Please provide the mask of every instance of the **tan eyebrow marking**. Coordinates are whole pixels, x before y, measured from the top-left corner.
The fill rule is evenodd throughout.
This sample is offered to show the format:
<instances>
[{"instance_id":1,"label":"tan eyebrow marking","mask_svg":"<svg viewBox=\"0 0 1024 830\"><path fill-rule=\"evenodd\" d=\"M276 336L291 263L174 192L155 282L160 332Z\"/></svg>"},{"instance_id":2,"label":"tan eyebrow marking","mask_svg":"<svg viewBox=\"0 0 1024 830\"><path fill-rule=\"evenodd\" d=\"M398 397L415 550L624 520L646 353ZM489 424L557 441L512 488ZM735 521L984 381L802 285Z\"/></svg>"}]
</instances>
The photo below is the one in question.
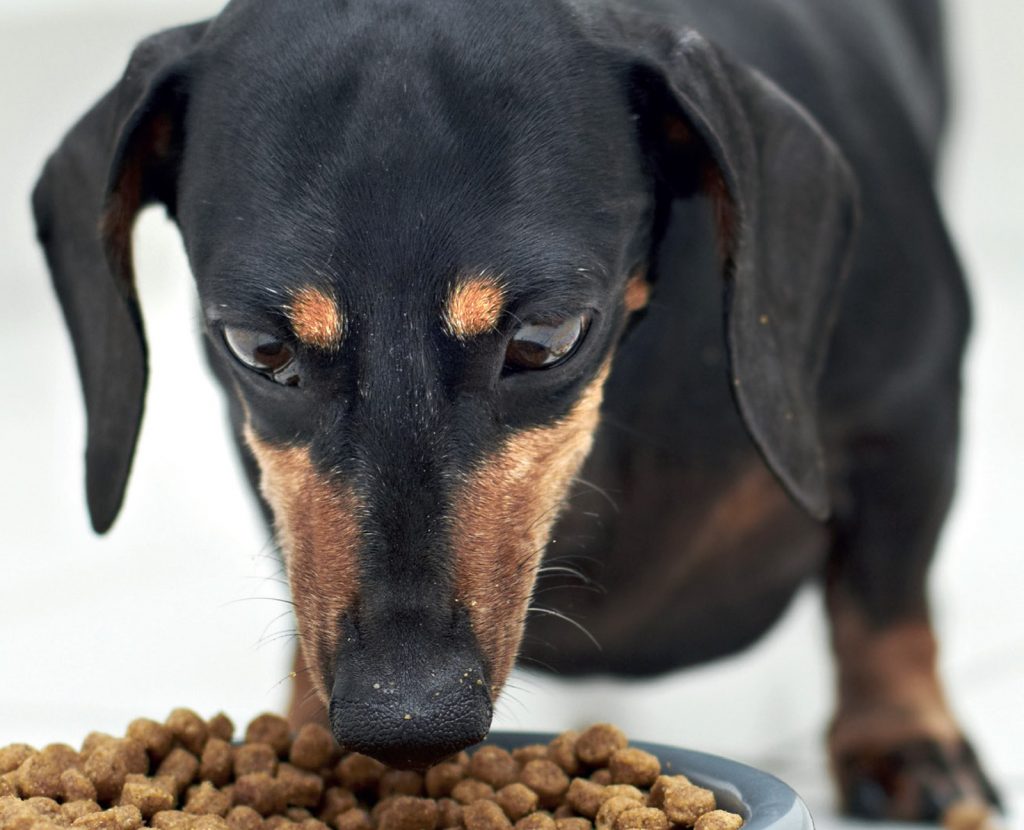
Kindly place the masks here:
<instances>
[{"instance_id":1,"label":"tan eyebrow marking","mask_svg":"<svg viewBox=\"0 0 1024 830\"><path fill-rule=\"evenodd\" d=\"M465 279L455 284L450 291L443 314L445 330L453 337L462 340L494 330L499 320L504 307L505 297L504 289L497 278L487 275Z\"/></svg>"},{"instance_id":2,"label":"tan eyebrow marking","mask_svg":"<svg viewBox=\"0 0 1024 830\"><path fill-rule=\"evenodd\" d=\"M335 299L326 293L313 287L305 287L298 291L286 307L286 313L299 340L306 344L320 349L333 350L338 348L344 336L345 326L345 319Z\"/></svg>"},{"instance_id":3,"label":"tan eyebrow marking","mask_svg":"<svg viewBox=\"0 0 1024 830\"><path fill-rule=\"evenodd\" d=\"M651 291L651 284L647 281L645 272L640 271L631 276L627 282L624 294L624 304L627 312L635 312L647 306L649 302Z\"/></svg>"}]
</instances>

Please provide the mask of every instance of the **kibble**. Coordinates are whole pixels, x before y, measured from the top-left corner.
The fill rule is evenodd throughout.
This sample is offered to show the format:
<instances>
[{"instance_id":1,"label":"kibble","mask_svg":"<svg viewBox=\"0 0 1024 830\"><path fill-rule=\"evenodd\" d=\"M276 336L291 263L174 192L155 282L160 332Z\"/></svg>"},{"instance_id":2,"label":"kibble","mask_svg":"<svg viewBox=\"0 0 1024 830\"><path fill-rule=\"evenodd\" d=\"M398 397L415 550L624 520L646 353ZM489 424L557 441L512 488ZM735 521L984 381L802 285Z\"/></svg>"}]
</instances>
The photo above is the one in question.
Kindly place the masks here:
<instances>
[{"instance_id":1,"label":"kibble","mask_svg":"<svg viewBox=\"0 0 1024 830\"><path fill-rule=\"evenodd\" d=\"M496 790L516 781L519 771L519 766L516 761L508 751L496 746L485 746L478 750L470 759L469 770L470 775L477 779L486 783Z\"/></svg>"},{"instance_id":2,"label":"kibble","mask_svg":"<svg viewBox=\"0 0 1024 830\"><path fill-rule=\"evenodd\" d=\"M610 724L595 724L584 731L577 740L575 746L576 755L581 763L594 767L602 767L607 765L613 753L617 750L625 748L628 742L624 733L616 727Z\"/></svg>"},{"instance_id":3,"label":"kibble","mask_svg":"<svg viewBox=\"0 0 1024 830\"><path fill-rule=\"evenodd\" d=\"M321 726L314 724L307 724L300 729L291 745L289 753L289 760L291 764L302 769L315 772L328 765L332 759L335 746L333 737L330 732Z\"/></svg>"},{"instance_id":4,"label":"kibble","mask_svg":"<svg viewBox=\"0 0 1024 830\"><path fill-rule=\"evenodd\" d=\"M696 821L694 826L695 830L739 830L743 824L743 820L741 816L733 813L721 810L712 810L701 815Z\"/></svg>"},{"instance_id":5,"label":"kibble","mask_svg":"<svg viewBox=\"0 0 1024 830\"><path fill-rule=\"evenodd\" d=\"M495 797L498 804L504 811L510 820L514 822L536 810L539 802L538 794L522 783L515 782L498 790Z\"/></svg>"},{"instance_id":6,"label":"kibble","mask_svg":"<svg viewBox=\"0 0 1024 830\"><path fill-rule=\"evenodd\" d=\"M422 772L393 770L364 755L341 752L326 728L306 725L292 738L283 718L265 713L248 724L245 743L233 745L234 724L222 713L207 721L189 709L175 709L162 723L145 717L130 722L125 738L90 732L79 751L58 743L38 751L22 743L0 749L0 829L8 830L56 830L69 827L90 830L134 830L143 826L171 830L683 830L739 830L743 818L717 809L714 794L681 775L662 775L660 761L648 752L627 746L621 730L607 724L562 734L547 744L532 744L509 751L493 745L458 754Z\"/></svg>"},{"instance_id":7,"label":"kibble","mask_svg":"<svg viewBox=\"0 0 1024 830\"><path fill-rule=\"evenodd\" d=\"M614 825L615 830L669 830L670 823L665 813L658 809L646 807L636 807L622 811L616 819Z\"/></svg>"},{"instance_id":8,"label":"kibble","mask_svg":"<svg viewBox=\"0 0 1024 830\"><path fill-rule=\"evenodd\" d=\"M151 719L139 718L129 724L126 735L140 743L145 749L150 759L152 764L158 765L169 754L174 744L174 735L168 727Z\"/></svg>"},{"instance_id":9,"label":"kibble","mask_svg":"<svg viewBox=\"0 0 1024 830\"><path fill-rule=\"evenodd\" d=\"M245 738L246 743L265 743L270 745L281 758L286 758L290 744L290 735L287 721L279 716L267 713L256 717L247 727Z\"/></svg>"},{"instance_id":10,"label":"kibble","mask_svg":"<svg viewBox=\"0 0 1024 830\"><path fill-rule=\"evenodd\" d=\"M524 766L520 774L520 781L537 794L541 805L546 808L551 808L557 806L570 785L570 780L564 771L552 760L529 760Z\"/></svg>"},{"instance_id":11,"label":"kibble","mask_svg":"<svg viewBox=\"0 0 1024 830\"><path fill-rule=\"evenodd\" d=\"M707 789L691 785L687 787L672 788L666 792L663 809L668 818L672 823L692 826L703 814L716 810L716 804L713 792Z\"/></svg>"},{"instance_id":12,"label":"kibble","mask_svg":"<svg viewBox=\"0 0 1024 830\"><path fill-rule=\"evenodd\" d=\"M218 787L226 786L232 778L234 765L234 754L231 745L225 740L218 737L210 737L203 750L199 768L199 776L201 781L208 781Z\"/></svg>"},{"instance_id":13,"label":"kibble","mask_svg":"<svg viewBox=\"0 0 1024 830\"><path fill-rule=\"evenodd\" d=\"M232 806L232 798L217 789L211 782L204 782L197 786L189 788L184 809L185 813L192 815L215 815L225 817Z\"/></svg>"},{"instance_id":14,"label":"kibble","mask_svg":"<svg viewBox=\"0 0 1024 830\"><path fill-rule=\"evenodd\" d=\"M466 830L509 830L513 825L499 805L493 801L479 800L463 808L463 822Z\"/></svg>"}]
</instances>

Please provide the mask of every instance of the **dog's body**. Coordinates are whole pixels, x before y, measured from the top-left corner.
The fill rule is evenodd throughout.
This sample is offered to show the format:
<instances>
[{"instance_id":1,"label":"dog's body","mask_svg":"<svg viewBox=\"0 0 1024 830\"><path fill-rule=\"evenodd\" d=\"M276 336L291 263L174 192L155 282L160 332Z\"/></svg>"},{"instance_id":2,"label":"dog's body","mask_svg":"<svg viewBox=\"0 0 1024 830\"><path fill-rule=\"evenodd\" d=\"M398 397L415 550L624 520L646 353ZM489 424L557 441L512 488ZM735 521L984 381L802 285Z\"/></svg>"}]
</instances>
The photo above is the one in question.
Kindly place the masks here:
<instances>
[{"instance_id":1,"label":"dog's body","mask_svg":"<svg viewBox=\"0 0 1024 830\"><path fill-rule=\"evenodd\" d=\"M227 388L241 450L276 522L295 596L308 673L343 743L398 762L424 762L480 737L516 651L543 552L544 607L582 621L603 649L553 614L532 616L523 652L563 671L651 674L738 650L766 630L808 578L825 578L839 666L841 700L830 740L846 807L867 815L931 816L959 793L994 798L941 697L923 583L955 478L960 360L969 319L964 283L935 199L933 177L945 106L939 10L926 0L649 0L508 5L454 0L420 5L383 1L347 4L236 2L214 21L161 34L138 50L120 86L79 123L50 163L34 197L41 235L76 343L90 417L89 500L97 529L108 527L119 507L141 411L146 362L130 273L130 224L142 203L162 200L181 226L209 327L211 362ZM577 591L577 568L607 590ZM105 249L94 233L102 213Z\"/></svg>"}]
</instances>

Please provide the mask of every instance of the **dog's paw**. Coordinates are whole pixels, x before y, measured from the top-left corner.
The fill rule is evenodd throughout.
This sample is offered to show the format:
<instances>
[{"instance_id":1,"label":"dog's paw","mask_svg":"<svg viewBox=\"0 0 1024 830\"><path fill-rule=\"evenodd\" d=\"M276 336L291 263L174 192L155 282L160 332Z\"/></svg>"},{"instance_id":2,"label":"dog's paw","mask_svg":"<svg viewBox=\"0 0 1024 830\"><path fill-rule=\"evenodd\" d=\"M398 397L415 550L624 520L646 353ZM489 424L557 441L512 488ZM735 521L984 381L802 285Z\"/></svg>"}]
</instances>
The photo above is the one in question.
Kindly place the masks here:
<instances>
[{"instance_id":1,"label":"dog's paw","mask_svg":"<svg viewBox=\"0 0 1024 830\"><path fill-rule=\"evenodd\" d=\"M950 806L965 800L984 801L1001 810L1000 797L982 769L973 750L967 741L961 738L952 742L929 739L917 739L881 750L877 748L850 749L832 759L844 812L851 816L869 819L938 822Z\"/></svg>"}]
</instances>

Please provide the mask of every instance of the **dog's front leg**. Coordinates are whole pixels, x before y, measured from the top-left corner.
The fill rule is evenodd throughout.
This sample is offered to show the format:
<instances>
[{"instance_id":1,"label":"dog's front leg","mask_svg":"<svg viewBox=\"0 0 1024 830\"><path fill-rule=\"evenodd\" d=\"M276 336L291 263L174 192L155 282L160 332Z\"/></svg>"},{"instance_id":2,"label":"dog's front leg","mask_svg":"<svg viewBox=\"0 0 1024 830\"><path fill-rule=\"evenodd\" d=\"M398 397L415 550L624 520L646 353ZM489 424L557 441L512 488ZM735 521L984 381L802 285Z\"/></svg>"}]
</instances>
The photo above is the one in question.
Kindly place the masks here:
<instances>
[{"instance_id":1,"label":"dog's front leg","mask_svg":"<svg viewBox=\"0 0 1024 830\"><path fill-rule=\"evenodd\" d=\"M935 821L950 804L967 797L998 804L997 795L981 769L948 706L936 670L937 649L926 598L926 575L953 489L958 406L950 399L945 407L933 400L928 410L909 420L908 429L852 446L847 505L837 514L835 543L827 583L827 602L838 669L838 707L829 735L831 761L846 811L861 817Z\"/></svg>"}]
</instances>

